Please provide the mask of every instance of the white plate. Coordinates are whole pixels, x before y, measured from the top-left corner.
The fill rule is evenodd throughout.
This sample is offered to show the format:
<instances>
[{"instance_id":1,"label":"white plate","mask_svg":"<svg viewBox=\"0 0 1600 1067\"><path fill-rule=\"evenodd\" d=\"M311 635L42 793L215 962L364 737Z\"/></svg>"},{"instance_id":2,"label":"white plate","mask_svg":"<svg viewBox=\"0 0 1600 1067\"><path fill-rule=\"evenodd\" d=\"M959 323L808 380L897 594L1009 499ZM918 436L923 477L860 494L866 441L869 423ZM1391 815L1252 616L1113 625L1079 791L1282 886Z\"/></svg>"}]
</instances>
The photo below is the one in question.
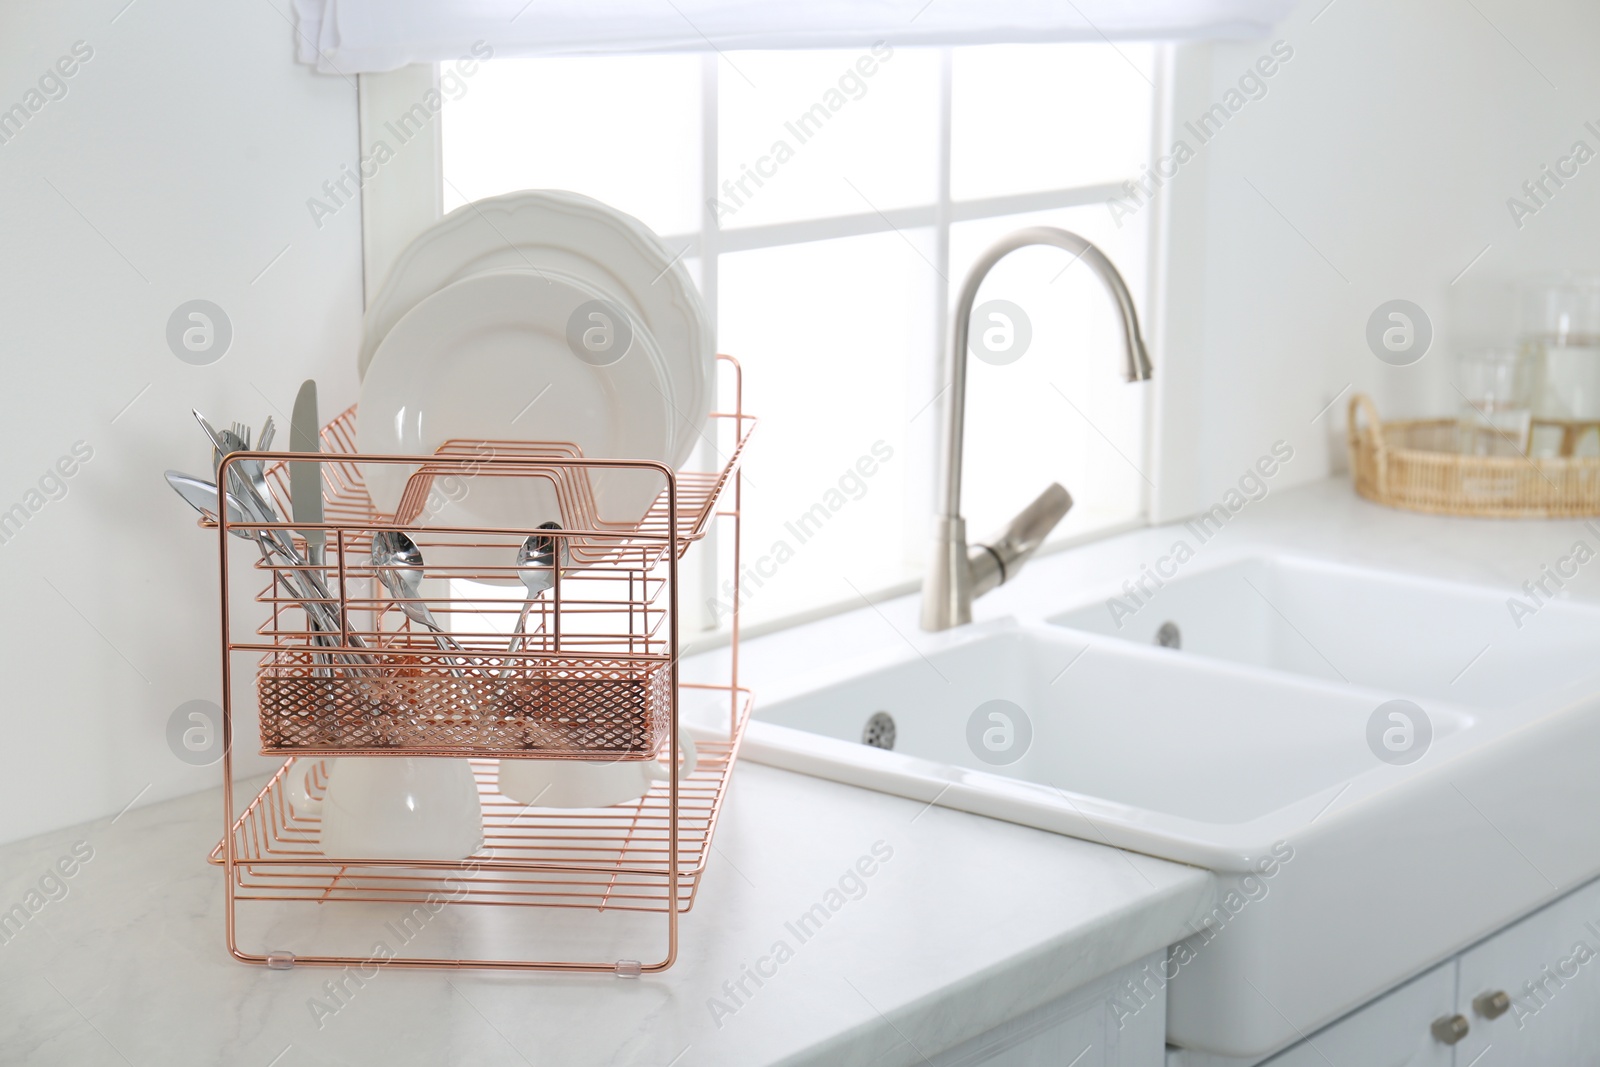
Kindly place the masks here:
<instances>
[{"instance_id":1,"label":"white plate","mask_svg":"<svg viewBox=\"0 0 1600 1067\"><path fill-rule=\"evenodd\" d=\"M497 267L552 268L569 273L612 295L639 318L658 344L668 376L673 442L667 462L681 467L699 441L714 399L715 357L712 327L703 301L681 263L671 258L654 233L634 218L580 194L560 191L524 191L478 201L456 209L418 236L399 257L366 314L357 371L364 377L377 349L401 317L431 293L472 274Z\"/></svg>"},{"instance_id":2,"label":"white plate","mask_svg":"<svg viewBox=\"0 0 1600 1067\"><path fill-rule=\"evenodd\" d=\"M601 367L578 357L568 345L568 322L582 305L606 296L582 280L560 272L511 269L478 273L448 286L418 303L390 330L377 351L361 388L357 432L358 451L370 454L431 454L450 439L565 442L577 445L586 458L622 458L667 461L672 434L659 354L648 332L634 321L632 345L616 362ZM553 487L537 478L474 477L430 522L533 529L545 520L562 521ZM659 494L664 480L658 472L618 469L591 471L596 510L602 520L637 523ZM394 513L414 466L364 463L363 474L375 506L383 513Z\"/></svg>"}]
</instances>

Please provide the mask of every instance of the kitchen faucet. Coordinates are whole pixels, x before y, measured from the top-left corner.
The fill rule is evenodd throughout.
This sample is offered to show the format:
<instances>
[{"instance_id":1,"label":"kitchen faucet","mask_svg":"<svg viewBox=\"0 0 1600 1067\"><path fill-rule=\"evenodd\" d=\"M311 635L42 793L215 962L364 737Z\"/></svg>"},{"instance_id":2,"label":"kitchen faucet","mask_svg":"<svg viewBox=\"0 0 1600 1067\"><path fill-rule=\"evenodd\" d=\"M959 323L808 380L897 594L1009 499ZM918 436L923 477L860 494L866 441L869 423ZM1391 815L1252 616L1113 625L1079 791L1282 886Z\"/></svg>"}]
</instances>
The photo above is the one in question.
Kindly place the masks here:
<instances>
[{"instance_id":1,"label":"kitchen faucet","mask_svg":"<svg viewBox=\"0 0 1600 1067\"><path fill-rule=\"evenodd\" d=\"M960 291L951 332L948 420L944 442L940 507L935 519L934 544L923 592L921 627L934 632L971 622L971 601L1014 577L1072 505L1071 497L1059 483L1053 483L988 542L969 547L960 508L969 320L979 286L997 262L1012 251L1032 244L1062 247L1097 273L1118 308L1125 342L1128 381L1150 380L1152 370L1140 332L1134 304L1122 277L1113 264L1095 245L1074 233L1054 227L1031 227L1012 232L985 251L969 272Z\"/></svg>"}]
</instances>

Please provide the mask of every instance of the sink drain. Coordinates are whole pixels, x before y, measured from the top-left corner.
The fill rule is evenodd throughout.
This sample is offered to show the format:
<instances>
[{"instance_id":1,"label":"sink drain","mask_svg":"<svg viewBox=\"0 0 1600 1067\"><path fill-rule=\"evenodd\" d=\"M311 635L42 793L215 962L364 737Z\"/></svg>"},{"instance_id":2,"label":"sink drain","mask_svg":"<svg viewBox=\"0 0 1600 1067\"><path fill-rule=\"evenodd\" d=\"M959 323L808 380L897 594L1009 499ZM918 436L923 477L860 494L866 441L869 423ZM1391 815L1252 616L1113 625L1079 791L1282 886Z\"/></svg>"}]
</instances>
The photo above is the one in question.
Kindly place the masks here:
<instances>
[{"instance_id":1,"label":"sink drain","mask_svg":"<svg viewBox=\"0 0 1600 1067\"><path fill-rule=\"evenodd\" d=\"M896 726L894 720L887 712L880 711L873 714L867 721L862 733L862 744L887 750L893 750L896 738Z\"/></svg>"},{"instance_id":2,"label":"sink drain","mask_svg":"<svg viewBox=\"0 0 1600 1067\"><path fill-rule=\"evenodd\" d=\"M1180 649L1182 641L1180 629L1174 622L1166 621L1159 628L1155 637L1155 642L1158 646L1174 649Z\"/></svg>"}]
</instances>

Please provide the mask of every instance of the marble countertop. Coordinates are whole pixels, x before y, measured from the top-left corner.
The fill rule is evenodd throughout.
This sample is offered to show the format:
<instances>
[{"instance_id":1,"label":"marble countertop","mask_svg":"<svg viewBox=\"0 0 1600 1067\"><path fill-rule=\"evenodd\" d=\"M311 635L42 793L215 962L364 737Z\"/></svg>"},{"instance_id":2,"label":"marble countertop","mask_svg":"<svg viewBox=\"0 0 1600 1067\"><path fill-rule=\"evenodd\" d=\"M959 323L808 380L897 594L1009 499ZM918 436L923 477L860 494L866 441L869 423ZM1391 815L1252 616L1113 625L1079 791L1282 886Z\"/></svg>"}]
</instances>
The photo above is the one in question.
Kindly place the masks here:
<instances>
[{"instance_id":1,"label":"marble countertop","mask_svg":"<svg viewBox=\"0 0 1600 1067\"><path fill-rule=\"evenodd\" d=\"M326 988L341 972L316 966L276 971L237 962L224 949L222 874L204 861L222 829L219 790L165 802L0 848L0 908L28 913L0 929L0 1062L73 1067L226 1064L235 1067L304 1067L339 1064L634 1065L641 1067L914 1064L1181 938L1210 903L1214 885L1206 872L1059 836L743 762L734 773L714 852L693 910L682 918L679 961L664 974L639 978L384 969L334 996ZM837 887L862 856L874 856L871 877L846 881L843 905L803 942L787 926ZM740 978L781 940L792 951L759 986ZM408 907L364 904L374 921Z\"/></svg>"}]
</instances>

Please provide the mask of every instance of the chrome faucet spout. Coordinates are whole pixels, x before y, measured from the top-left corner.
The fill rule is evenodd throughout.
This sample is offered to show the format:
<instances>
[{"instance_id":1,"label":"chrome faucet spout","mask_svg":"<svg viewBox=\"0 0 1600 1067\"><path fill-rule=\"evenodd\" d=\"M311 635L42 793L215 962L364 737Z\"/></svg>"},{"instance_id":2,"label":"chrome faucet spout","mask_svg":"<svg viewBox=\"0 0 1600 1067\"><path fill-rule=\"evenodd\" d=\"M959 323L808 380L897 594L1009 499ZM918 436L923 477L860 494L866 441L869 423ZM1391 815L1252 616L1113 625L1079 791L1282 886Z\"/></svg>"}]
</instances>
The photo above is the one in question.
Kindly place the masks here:
<instances>
[{"instance_id":1,"label":"chrome faucet spout","mask_svg":"<svg viewBox=\"0 0 1600 1067\"><path fill-rule=\"evenodd\" d=\"M960 505L964 432L969 322L978 289L997 262L1016 249L1033 245L1051 245L1071 253L1098 276L1117 307L1124 337L1127 380L1148 380L1153 373L1130 292L1117 269L1097 247L1077 234L1053 227L1029 227L1011 233L986 250L964 279L955 308L948 356L950 379L938 512L935 518L934 543L923 593L921 624L924 630L936 631L971 622L971 601L1013 577L1071 506L1071 497L1058 485L1052 485L988 544L968 547Z\"/></svg>"}]
</instances>

